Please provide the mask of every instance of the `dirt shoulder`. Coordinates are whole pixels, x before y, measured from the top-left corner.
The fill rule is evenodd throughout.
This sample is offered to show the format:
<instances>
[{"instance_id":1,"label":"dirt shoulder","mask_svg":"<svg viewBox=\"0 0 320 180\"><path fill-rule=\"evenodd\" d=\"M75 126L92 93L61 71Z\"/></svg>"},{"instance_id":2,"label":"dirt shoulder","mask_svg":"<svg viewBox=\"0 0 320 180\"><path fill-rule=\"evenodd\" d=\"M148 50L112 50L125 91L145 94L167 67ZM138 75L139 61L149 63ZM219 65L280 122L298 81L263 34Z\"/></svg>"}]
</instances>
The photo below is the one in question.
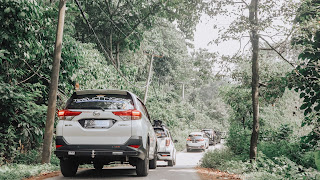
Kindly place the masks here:
<instances>
[{"instance_id":1,"label":"dirt shoulder","mask_svg":"<svg viewBox=\"0 0 320 180\"><path fill-rule=\"evenodd\" d=\"M59 171L56 171L52 172L42 173L36 176L33 176L28 178L22 179L25 180L42 180L53 177L58 176L62 175L61 174L61 172Z\"/></svg>"},{"instance_id":2,"label":"dirt shoulder","mask_svg":"<svg viewBox=\"0 0 320 180\"><path fill-rule=\"evenodd\" d=\"M210 168L204 168L198 167L196 168L199 175L202 180L241 180L240 176L235 174L230 174L226 172L222 172L218 170Z\"/></svg>"}]
</instances>

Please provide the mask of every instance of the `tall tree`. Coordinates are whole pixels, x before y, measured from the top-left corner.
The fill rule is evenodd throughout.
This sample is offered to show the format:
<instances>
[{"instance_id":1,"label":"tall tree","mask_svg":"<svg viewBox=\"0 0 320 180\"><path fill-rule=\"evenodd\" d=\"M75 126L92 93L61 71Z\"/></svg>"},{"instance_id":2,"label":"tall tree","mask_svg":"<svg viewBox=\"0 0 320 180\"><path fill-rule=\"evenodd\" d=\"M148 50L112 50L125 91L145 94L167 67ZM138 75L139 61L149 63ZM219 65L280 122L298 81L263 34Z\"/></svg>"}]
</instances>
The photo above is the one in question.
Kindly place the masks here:
<instances>
[{"instance_id":1,"label":"tall tree","mask_svg":"<svg viewBox=\"0 0 320 180\"><path fill-rule=\"evenodd\" d=\"M252 91L252 97L253 119L251 140L250 147L250 159L255 160L257 153L257 145L259 133L259 65L260 47L260 40L264 40L269 47L264 46L263 50L274 50L280 52L276 49L281 49L288 42L288 38L291 34L290 27L291 20L290 17L295 9L295 3L291 1L287 2L256 0L243 0L235 2L236 1L224 1L216 0L212 2L212 7L208 9L208 14L214 17L218 15L225 15L229 16L233 19L226 31L220 30L221 34L219 39L214 42L218 43L225 40L237 40L241 43L246 40L249 34L251 45L251 51L252 79L251 85ZM241 52L244 47L240 47L238 52ZM282 21L281 25L275 21ZM219 28L219 24L215 26ZM273 43L269 43L269 41L273 41ZM281 35L279 38L279 31ZM275 44L274 46L270 44ZM281 53L279 53L282 57Z\"/></svg>"},{"instance_id":2,"label":"tall tree","mask_svg":"<svg viewBox=\"0 0 320 180\"><path fill-rule=\"evenodd\" d=\"M58 83L59 77L60 65L62 46L63 32L64 28L64 24L66 5L66 0L60 0L59 7L58 25L57 26L56 40L54 54L51 77L49 96L47 115L45 130L41 163L50 163L51 152L52 140L53 136L54 122L56 110L57 93L58 89Z\"/></svg>"},{"instance_id":3,"label":"tall tree","mask_svg":"<svg viewBox=\"0 0 320 180\"><path fill-rule=\"evenodd\" d=\"M257 155L257 145L259 133L259 47L258 20L258 4L259 0L252 0L249 7L249 14L250 28L251 26L250 33L250 39L252 46L252 55L251 59L252 63L252 97L253 117L253 123L251 139L250 148L250 159L255 159Z\"/></svg>"}]
</instances>

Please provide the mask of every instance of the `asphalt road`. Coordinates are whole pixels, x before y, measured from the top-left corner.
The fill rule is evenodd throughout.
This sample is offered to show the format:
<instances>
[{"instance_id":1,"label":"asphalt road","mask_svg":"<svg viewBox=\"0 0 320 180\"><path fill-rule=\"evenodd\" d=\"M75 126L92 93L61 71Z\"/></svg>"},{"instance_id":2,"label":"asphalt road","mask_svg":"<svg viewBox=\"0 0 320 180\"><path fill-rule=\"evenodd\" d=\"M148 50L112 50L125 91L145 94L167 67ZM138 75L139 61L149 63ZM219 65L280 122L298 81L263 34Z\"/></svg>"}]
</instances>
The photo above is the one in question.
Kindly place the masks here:
<instances>
[{"instance_id":1,"label":"asphalt road","mask_svg":"<svg viewBox=\"0 0 320 180\"><path fill-rule=\"evenodd\" d=\"M157 168L153 170L149 170L149 175L146 177L136 177L135 167L130 166L116 167L110 168L106 167L101 171L97 171L93 169L84 169L78 170L77 175L71 179L98 179L119 180L119 179L126 180L130 179L145 180L200 180L200 179L195 168L199 164L204 152L200 151L196 151L190 152L183 151L177 153L177 161L175 167L168 167L166 162L158 161L157 164ZM61 175L59 176L46 179L49 180L54 180L69 179L71 178L65 178ZM220 143L217 145L209 147L209 150L223 147Z\"/></svg>"}]
</instances>

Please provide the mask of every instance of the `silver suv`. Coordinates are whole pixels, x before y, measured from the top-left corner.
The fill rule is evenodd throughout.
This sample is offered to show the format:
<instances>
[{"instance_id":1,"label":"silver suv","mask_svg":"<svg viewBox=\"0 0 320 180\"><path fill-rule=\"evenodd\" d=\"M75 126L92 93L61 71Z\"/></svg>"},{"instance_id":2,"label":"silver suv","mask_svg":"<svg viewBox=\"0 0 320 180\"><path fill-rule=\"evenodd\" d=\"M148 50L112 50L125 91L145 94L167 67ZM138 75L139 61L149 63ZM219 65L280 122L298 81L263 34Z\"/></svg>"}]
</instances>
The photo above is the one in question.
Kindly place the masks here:
<instances>
[{"instance_id":1,"label":"silver suv","mask_svg":"<svg viewBox=\"0 0 320 180\"><path fill-rule=\"evenodd\" d=\"M76 91L68 101L65 109L58 112L59 122L56 128L56 149L55 154L60 160L60 166L62 174L67 177L74 176L80 164L94 164L94 168L100 170L106 165L116 161L123 163L128 163L136 167L136 172L138 176L147 176L149 168L156 169L157 143L156 138L147 109L138 97L131 92L119 90L83 90L81 91Z\"/></svg>"},{"instance_id":2,"label":"silver suv","mask_svg":"<svg viewBox=\"0 0 320 180\"><path fill-rule=\"evenodd\" d=\"M173 141L170 133L168 129L163 125L161 120L155 120L154 129L155 132L157 136L157 141L158 147L157 152L158 156L158 160L162 161L166 161L168 162L168 166L174 166L176 163L176 150L174 144L174 143L178 141Z\"/></svg>"}]
</instances>

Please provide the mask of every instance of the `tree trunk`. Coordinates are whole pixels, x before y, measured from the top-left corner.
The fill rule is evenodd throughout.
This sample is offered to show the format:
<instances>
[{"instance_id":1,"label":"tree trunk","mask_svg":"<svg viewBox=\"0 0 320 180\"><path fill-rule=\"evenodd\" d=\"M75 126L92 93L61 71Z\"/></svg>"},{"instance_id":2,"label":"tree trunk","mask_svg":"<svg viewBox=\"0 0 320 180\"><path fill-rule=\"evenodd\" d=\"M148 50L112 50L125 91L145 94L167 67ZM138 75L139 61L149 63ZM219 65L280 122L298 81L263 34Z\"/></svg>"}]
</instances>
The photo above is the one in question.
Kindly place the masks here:
<instances>
[{"instance_id":1,"label":"tree trunk","mask_svg":"<svg viewBox=\"0 0 320 180\"><path fill-rule=\"evenodd\" d=\"M46 122L44 137L43 145L42 158L41 163L50 163L51 151L52 142L53 134L54 122L56 110L57 93L58 87L59 72L60 66L61 53L62 45L63 32L65 13L66 5L66 1L68 0L60 0L59 7L59 14L57 30L55 47L53 65L52 70L50 87L48 105L47 115Z\"/></svg>"},{"instance_id":2,"label":"tree trunk","mask_svg":"<svg viewBox=\"0 0 320 180\"><path fill-rule=\"evenodd\" d=\"M152 67L154 55L152 55L150 62L149 70L148 77L146 84L146 86L144 98L144 104L146 104L148 91L149 85L151 79L152 73Z\"/></svg>"},{"instance_id":3,"label":"tree trunk","mask_svg":"<svg viewBox=\"0 0 320 180\"><path fill-rule=\"evenodd\" d=\"M259 131L259 60L258 62L259 54L259 37L257 29L258 23L258 0L252 0L249 9L249 19L251 26L250 40L252 45L252 96L253 118L253 123L251 139L250 148L250 159L254 161L256 159L257 153L257 147Z\"/></svg>"},{"instance_id":4,"label":"tree trunk","mask_svg":"<svg viewBox=\"0 0 320 180\"><path fill-rule=\"evenodd\" d=\"M119 58L120 54L120 44L118 41L117 46L116 58L117 60L117 68L120 69L120 56Z\"/></svg>"}]
</instances>

